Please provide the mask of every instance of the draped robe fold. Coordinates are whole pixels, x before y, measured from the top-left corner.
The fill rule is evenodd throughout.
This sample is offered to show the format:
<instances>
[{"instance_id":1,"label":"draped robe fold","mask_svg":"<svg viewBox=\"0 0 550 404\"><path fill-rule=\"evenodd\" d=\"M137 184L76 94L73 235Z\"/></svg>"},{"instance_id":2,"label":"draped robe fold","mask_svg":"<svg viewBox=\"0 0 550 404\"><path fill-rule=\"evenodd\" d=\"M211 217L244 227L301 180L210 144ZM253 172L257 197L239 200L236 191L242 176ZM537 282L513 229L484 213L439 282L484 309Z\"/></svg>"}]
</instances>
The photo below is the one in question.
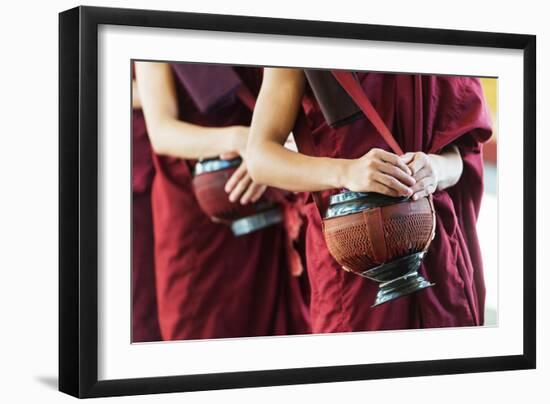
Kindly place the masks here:
<instances>
[{"instance_id":1,"label":"draped robe fold","mask_svg":"<svg viewBox=\"0 0 550 404\"><path fill-rule=\"evenodd\" d=\"M147 134L143 113L138 108L132 111L132 342L144 342L157 341L161 339L158 321L154 263L154 243L151 202L151 187L154 175L154 170L151 155L151 148Z\"/></svg>"}]
</instances>

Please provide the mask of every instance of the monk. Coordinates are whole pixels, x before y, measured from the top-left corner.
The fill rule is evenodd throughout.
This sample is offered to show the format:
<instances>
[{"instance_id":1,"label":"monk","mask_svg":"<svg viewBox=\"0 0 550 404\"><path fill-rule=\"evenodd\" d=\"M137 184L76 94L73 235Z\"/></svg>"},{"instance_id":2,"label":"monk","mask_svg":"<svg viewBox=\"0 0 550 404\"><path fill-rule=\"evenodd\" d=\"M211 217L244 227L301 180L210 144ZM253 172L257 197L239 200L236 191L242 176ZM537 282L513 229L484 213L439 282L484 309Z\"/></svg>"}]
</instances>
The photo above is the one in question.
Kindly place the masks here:
<instances>
[{"instance_id":1,"label":"monk","mask_svg":"<svg viewBox=\"0 0 550 404\"><path fill-rule=\"evenodd\" d=\"M140 62L136 64L138 83L148 130L154 152L155 176L152 193L155 234L155 253L160 325L163 339L170 340L259 336L292 334L309 332L308 312L297 277L291 274L286 228L279 223L237 238L226 224L216 223L201 210L193 192L192 173L198 158L223 156L229 158L239 154L244 160L225 186L230 200L245 204L257 202L267 188L253 182L248 174L246 146L252 111L237 95L243 88L253 95L257 95L261 81L261 70L252 68Z\"/></svg>"},{"instance_id":2,"label":"monk","mask_svg":"<svg viewBox=\"0 0 550 404\"><path fill-rule=\"evenodd\" d=\"M161 337L158 321L154 264L154 244L151 202L151 187L154 175L154 169L151 157L151 149L147 134L135 79L132 84L132 197L132 332L132 342L146 342L159 341Z\"/></svg>"},{"instance_id":3,"label":"monk","mask_svg":"<svg viewBox=\"0 0 550 404\"><path fill-rule=\"evenodd\" d=\"M329 253L322 231L321 222L322 209L310 202L307 211L307 242L306 251L311 289L311 318L313 332L318 333L438 327L475 326L483 324L485 292L482 260L476 230L476 223L483 191L481 144L491 137L491 125L479 81L475 78L442 76L372 73L356 73L355 77L385 124L405 153L401 155L394 154L370 121L361 112L340 121L337 126L323 108L313 90L319 84L301 69L265 69L263 82L254 114L248 145L249 169L253 179L259 183L294 191L313 192L320 191L321 203L326 205L329 196L344 189L361 192L375 192L391 196L405 196L415 199L432 194L436 213L436 234L422 263L420 273L436 285L371 309L378 286L373 282L342 269ZM299 136L309 136L314 149L313 155L289 152L281 146L295 124L301 118L307 131L294 132L300 150Z\"/></svg>"}]
</instances>

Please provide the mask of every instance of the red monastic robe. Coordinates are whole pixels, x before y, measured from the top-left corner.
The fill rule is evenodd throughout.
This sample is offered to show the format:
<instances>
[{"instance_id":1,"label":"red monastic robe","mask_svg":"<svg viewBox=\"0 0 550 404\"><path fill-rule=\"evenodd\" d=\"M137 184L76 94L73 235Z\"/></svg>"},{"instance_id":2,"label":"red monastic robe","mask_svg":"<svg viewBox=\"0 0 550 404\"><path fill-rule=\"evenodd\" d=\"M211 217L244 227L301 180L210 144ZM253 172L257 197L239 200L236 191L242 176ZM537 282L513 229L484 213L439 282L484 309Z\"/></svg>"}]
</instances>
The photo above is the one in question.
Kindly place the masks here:
<instances>
[{"instance_id":1,"label":"red monastic robe","mask_svg":"<svg viewBox=\"0 0 550 404\"><path fill-rule=\"evenodd\" d=\"M154 242L151 203L151 187L154 175L154 170L151 155L151 149L146 130L144 118L141 110L133 110L132 117L132 231L132 342L142 342L157 341L161 339L158 321L154 265Z\"/></svg>"},{"instance_id":2,"label":"red monastic robe","mask_svg":"<svg viewBox=\"0 0 550 404\"><path fill-rule=\"evenodd\" d=\"M416 151L436 153L451 143L458 145L464 162L463 173L457 185L433 194L436 213L436 235L419 271L435 286L373 308L370 307L377 291L377 284L360 276L344 271L330 255L322 233L320 213L313 203L307 205L307 264L311 287L311 320L314 333L482 325L483 320L485 293L482 259L476 231L476 223L483 192L483 166L480 144L491 137L491 124L479 80L472 78L394 74L358 73L361 85L381 117L405 152ZM327 125L317 102L309 90L303 102L307 122L311 130L317 155L338 158L359 158L375 147L391 151L368 120L363 117L347 125L334 129ZM337 190L322 192L324 201Z\"/></svg>"},{"instance_id":3,"label":"red monastic robe","mask_svg":"<svg viewBox=\"0 0 550 404\"><path fill-rule=\"evenodd\" d=\"M152 193L155 240L155 252L159 317L163 339L168 340L297 334L309 332L308 310L297 277L292 276L288 263L286 230L282 223L236 238L227 225L215 223L201 211L193 191L192 176L194 162L166 156L154 155L156 172ZM201 126L218 127L234 125L250 125L252 112L235 96L229 96L206 112L200 110L187 91L178 75L174 75L178 93L181 120ZM236 67L238 75L253 94L257 94L261 83L261 70ZM218 76L212 73L207 84L215 87ZM177 65L172 65L173 70L177 71Z\"/></svg>"}]
</instances>

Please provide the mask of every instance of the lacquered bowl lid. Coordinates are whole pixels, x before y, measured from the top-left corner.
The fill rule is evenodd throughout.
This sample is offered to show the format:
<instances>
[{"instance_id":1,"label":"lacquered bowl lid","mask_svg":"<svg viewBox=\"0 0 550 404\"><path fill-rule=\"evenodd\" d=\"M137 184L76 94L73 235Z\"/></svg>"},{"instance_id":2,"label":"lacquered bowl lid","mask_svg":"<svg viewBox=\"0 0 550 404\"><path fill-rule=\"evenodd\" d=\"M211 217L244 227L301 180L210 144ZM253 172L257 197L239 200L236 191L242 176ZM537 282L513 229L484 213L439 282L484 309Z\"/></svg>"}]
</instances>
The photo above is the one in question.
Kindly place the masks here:
<instances>
[{"instance_id":1,"label":"lacquered bowl lid","mask_svg":"<svg viewBox=\"0 0 550 404\"><path fill-rule=\"evenodd\" d=\"M200 160L196 163L194 171L194 175L196 176L204 173L208 173L222 170L238 166L240 165L242 161L241 157L239 157L229 160L224 160L217 158L206 159Z\"/></svg>"},{"instance_id":2,"label":"lacquered bowl lid","mask_svg":"<svg viewBox=\"0 0 550 404\"><path fill-rule=\"evenodd\" d=\"M345 191L331 196L329 200L329 206L326 212L325 219L357 213L364 210L404 202L410 199L407 197L392 197L377 193L371 192L361 192Z\"/></svg>"}]
</instances>

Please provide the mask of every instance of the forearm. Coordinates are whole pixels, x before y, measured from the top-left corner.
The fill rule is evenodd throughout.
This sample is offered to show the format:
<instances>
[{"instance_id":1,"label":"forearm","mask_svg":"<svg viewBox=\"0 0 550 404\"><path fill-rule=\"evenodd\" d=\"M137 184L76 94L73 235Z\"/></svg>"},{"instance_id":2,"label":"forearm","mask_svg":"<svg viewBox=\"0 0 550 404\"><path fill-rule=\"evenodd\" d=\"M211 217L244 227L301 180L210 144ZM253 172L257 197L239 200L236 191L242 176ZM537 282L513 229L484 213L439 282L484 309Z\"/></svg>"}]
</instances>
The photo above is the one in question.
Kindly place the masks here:
<instances>
[{"instance_id":1,"label":"forearm","mask_svg":"<svg viewBox=\"0 0 550 404\"><path fill-rule=\"evenodd\" d=\"M235 151L238 145L241 152L244 147L247 128L240 126L234 126L222 128L203 127L179 120L180 108L177 99L176 84L170 66L164 63L135 62L137 88L134 94L138 96L144 115L151 144L156 153L186 159L216 156L226 152Z\"/></svg>"},{"instance_id":2,"label":"forearm","mask_svg":"<svg viewBox=\"0 0 550 404\"><path fill-rule=\"evenodd\" d=\"M249 136L247 151L250 174L255 181L263 184L294 191L315 191L339 187L343 164L338 164L338 160L332 159L307 156L287 149L283 146L294 126L300 107L305 85L305 77L302 71L294 69L265 69L262 87L256 105Z\"/></svg>"},{"instance_id":3,"label":"forearm","mask_svg":"<svg viewBox=\"0 0 550 404\"><path fill-rule=\"evenodd\" d=\"M233 133L236 127L228 127L218 128L204 127L173 119L168 119L155 122L147 122L148 131L152 146L156 153L184 159L192 159L217 156L224 153L236 150Z\"/></svg>"},{"instance_id":4,"label":"forearm","mask_svg":"<svg viewBox=\"0 0 550 404\"><path fill-rule=\"evenodd\" d=\"M343 174L347 160L307 156L287 149L273 141L265 140L249 144L249 169L254 180L259 183L296 192L318 191L341 187Z\"/></svg>"},{"instance_id":5,"label":"forearm","mask_svg":"<svg viewBox=\"0 0 550 404\"><path fill-rule=\"evenodd\" d=\"M454 186L459 180L462 174L463 168L463 161L460 152L456 146L452 145L440 154L434 154L430 155L434 160L436 166L438 182L437 186L437 190L443 190Z\"/></svg>"}]
</instances>

